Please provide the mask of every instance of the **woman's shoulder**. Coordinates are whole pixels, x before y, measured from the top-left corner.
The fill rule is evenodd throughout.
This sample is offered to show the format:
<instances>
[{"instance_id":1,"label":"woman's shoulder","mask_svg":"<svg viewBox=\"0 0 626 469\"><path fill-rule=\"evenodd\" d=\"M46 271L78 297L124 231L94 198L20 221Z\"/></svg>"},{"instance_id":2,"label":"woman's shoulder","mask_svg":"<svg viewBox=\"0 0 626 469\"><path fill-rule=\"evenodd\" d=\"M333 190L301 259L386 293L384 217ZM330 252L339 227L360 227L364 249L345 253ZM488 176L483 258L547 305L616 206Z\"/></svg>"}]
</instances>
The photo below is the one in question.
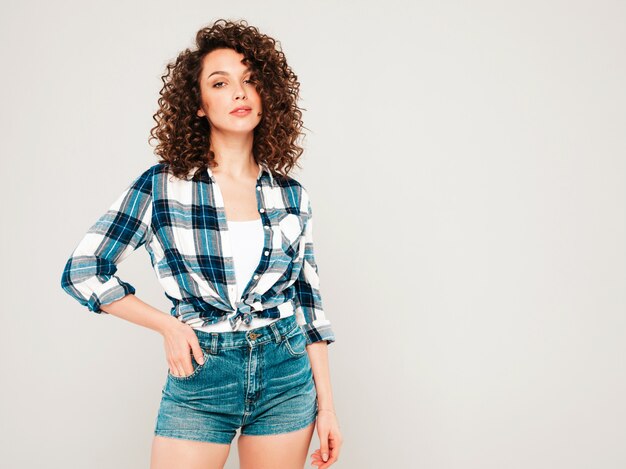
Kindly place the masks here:
<instances>
[{"instance_id":1,"label":"woman's shoulder","mask_svg":"<svg viewBox=\"0 0 626 469\"><path fill-rule=\"evenodd\" d=\"M304 184L298 179L290 175L286 176L275 175L274 178L275 186L279 187L283 191L291 194L299 199L308 198L307 190Z\"/></svg>"},{"instance_id":2,"label":"woman's shoulder","mask_svg":"<svg viewBox=\"0 0 626 469\"><path fill-rule=\"evenodd\" d=\"M288 190L295 190L299 192L305 192L306 189L303 183L298 179L290 175L285 176L279 175L274 175L274 181L276 185L283 189Z\"/></svg>"},{"instance_id":3,"label":"woman's shoulder","mask_svg":"<svg viewBox=\"0 0 626 469\"><path fill-rule=\"evenodd\" d=\"M191 178L197 170L197 167L190 170L188 176L187 174L187 179L175 177L173 172L169 165L163 162L158 162L160 163L153 164L145 169L139 177L162 178L169 178L172 180L179 180L182 182L192 182Z\"/></svg>"},{"instance_id":4,"label":"woman's shoulder","mask_svg":"<svg viewBox=\"0 0 626 469\"><path fill-rule=\"evenodd\" d=\"M159 174L167 171L166 165L162 163L151 164L149 167L143 169L141 173L135 179L141 179L150 178L157 174Z\"/></svg>"}]
</instances>

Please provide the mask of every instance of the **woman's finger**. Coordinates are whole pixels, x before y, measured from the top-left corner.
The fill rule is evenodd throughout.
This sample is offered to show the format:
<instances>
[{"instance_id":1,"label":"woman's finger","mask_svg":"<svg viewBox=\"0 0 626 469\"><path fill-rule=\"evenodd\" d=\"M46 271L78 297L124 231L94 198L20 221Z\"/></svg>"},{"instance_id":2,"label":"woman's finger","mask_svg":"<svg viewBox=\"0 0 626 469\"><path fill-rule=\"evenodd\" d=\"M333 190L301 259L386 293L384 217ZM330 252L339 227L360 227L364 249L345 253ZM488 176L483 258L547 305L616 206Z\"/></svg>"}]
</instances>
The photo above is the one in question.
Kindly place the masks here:
<instances>
[{"instance_id":1,"label":"woman's finger","mask_svg":"<svg viewBox=\"0 0 626 469\"><path fill-rule=\"evenodd\" d=\"M321 459L320 453L319 449L313 453L311 454L312 464L313 465L319 466L323 464L323 462Z\"/></svg>"},{"instance_id":2,"label":"woman's finger","mask_svg":"<svg viewBox=\"0 0 626 469\"><path fill-rule=\"evenodd\" d=\"M329 456L326 462L321 457L321 450L319 449L314 452L312 456L314 460L313 464L318 465L318 469L327 469L338 460L342 440L340 436L334 434L331 429L328 436L328 440Z\"/></svg>"},{"instance_id":3,"label":"woman's finger","mask_svg":"<svg viewBox=\"0 0 626 469\"><path fill-rule=\"evenodd\" d=\"M194 341L191 343L191 347L193 356L197 363L201 365L204 364L204 352L199 343L196 336Z\"/></svg>"},{"instance_id":4,"label":"woman's finger","mask_svg":"<svg viewBox=\"0 0 626 469\"><path fill-rule=\"evenodd\" d=\"M190 351L187 349L186 353L184 352L181 354L175 354L172 360L174 365L172 368L174 376L179 377L184 377L190 375L193 371L193 364L192 364Z\"/></svg>"},{"instance_id":5,"label":"woman's finger","mask_svg":"<svg viewBox=\"0 0 626 469\"><path fill-rule=\"evenodd\" d=\"M331 450L330 457L333 461L334 462L338 460L340 450L341 446L341 441L340 437L336 436L331 430L329 437L330 452Z\"/></svg>"},{"instance_id":6,"label":"woman's finger","mask_svg":"<svg viewBox=\"0 0 626 469\"><path fill-rule=\"evenodd\" d=\"M173 376L177 377L181 377L184 376L184 371L182 367L179 362L172 360L171 363L170 368L170 372Z\"/></svg>"}]
</instances>

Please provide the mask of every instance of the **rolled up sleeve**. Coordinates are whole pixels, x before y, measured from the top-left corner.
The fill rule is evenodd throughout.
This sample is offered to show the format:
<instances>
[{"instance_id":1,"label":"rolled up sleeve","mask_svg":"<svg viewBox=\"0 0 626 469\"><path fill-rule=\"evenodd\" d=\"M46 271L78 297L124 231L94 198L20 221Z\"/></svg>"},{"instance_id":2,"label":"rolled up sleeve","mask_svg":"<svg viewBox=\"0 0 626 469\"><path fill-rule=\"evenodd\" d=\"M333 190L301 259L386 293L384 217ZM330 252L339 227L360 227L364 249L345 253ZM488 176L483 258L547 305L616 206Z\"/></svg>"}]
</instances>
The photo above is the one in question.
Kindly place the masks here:
<instances>
[{"instance_id":1,"label":"rolled up sleeve","mask_svg":"<svg viewBox=\"0 0 626 469\"><path fill-rule=\"evenodd\" d=\"M147 170L133 181L114 202L104 214L91 226L72 252L64 267L61 278L61 288L90 311L97 313L106 313L100 306L112 303L136 291L133 286L116 275L118 265L137 249L146 243L150 232L150 222L152 215L152 170Z\"/></svg>"},{"instance_id":2,"label":"rolled up sleeve","mask_svg":"<svg viewBox=\"0 0 626 469\"><path fill-rule=\"evenodd\" d=\"M323 306L320 290L320 280L318 267L315 258L313 235L313 216L311 203L307 193L303 188L302 195L302 205L307 213L306 222L304 228L304 237L303 242L305 243L303 265L298 277L294 284L296 293L296 320L305 333L308 344L325 340L329 344L335 341L335 335L330 322L326 317Z\"/></svg>"}]
</instances>

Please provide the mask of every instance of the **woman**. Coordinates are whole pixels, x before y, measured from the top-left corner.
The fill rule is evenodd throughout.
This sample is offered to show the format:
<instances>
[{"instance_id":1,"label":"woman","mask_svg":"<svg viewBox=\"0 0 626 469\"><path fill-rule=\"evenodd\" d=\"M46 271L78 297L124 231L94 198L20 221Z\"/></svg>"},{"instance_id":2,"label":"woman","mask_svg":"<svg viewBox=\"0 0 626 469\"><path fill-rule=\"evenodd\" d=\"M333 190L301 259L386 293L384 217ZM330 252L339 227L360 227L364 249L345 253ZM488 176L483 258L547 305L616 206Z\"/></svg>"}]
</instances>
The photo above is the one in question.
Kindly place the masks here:
<instances>
[{"instance_id":1,"label":"woman","mask_svg":"<svg viewBox=\"0 0 626 469\"><path fill-rule=\"evenodd\" d=\"M241 467L302 468L316 423L321 447L311 455L312 463L323 469L337 461L342 440L334 409L328 366L327 346L336 339L322 308L318 272L313 251L311 202L305 188L288 174L304 150L295 143L301 132L301 112L297 105L299 83L274 40L245 23L220 20L196 33L196 49L185 49L168 67L151 136L159 141L155 151L161 160L138 176L88 231L65 264L61 287L92 312L110 314L162 333L169 369L156 422L151 468L222 468L236 432L239 428L238 449ZM137 299L134 287L116 276L117 265L144 244L158 278L173 306L167 314Z\"/></svg>"}]
</instances>

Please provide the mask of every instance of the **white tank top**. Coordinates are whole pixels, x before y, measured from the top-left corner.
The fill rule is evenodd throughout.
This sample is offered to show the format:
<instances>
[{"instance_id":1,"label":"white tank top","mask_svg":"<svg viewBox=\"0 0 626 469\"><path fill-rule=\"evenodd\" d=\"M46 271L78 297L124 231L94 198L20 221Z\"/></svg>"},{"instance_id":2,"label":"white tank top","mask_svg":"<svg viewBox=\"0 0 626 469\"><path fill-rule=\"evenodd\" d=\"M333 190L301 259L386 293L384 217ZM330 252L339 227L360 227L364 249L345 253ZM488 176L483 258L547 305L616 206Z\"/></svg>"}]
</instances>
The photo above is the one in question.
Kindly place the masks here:
<instances>
[{"instance_id":1,"label":"white tank top","mask_svg":"<svg viewBox=\"0 0 626 469\"><path fill-rule=\"evenodd\" d=\"M244 289L259 264L264 246L264 232L261 218L243 221L227 221L234 263L237 286L237 299L239 300ZM237 330L248 330L267 325L279 319L277 318L262 318L254 317L249 325L242 322ZM217 332L232 331L228 320L204 326L194 327L194 329L209 332Z\"/></svg>"}]
</instances>

